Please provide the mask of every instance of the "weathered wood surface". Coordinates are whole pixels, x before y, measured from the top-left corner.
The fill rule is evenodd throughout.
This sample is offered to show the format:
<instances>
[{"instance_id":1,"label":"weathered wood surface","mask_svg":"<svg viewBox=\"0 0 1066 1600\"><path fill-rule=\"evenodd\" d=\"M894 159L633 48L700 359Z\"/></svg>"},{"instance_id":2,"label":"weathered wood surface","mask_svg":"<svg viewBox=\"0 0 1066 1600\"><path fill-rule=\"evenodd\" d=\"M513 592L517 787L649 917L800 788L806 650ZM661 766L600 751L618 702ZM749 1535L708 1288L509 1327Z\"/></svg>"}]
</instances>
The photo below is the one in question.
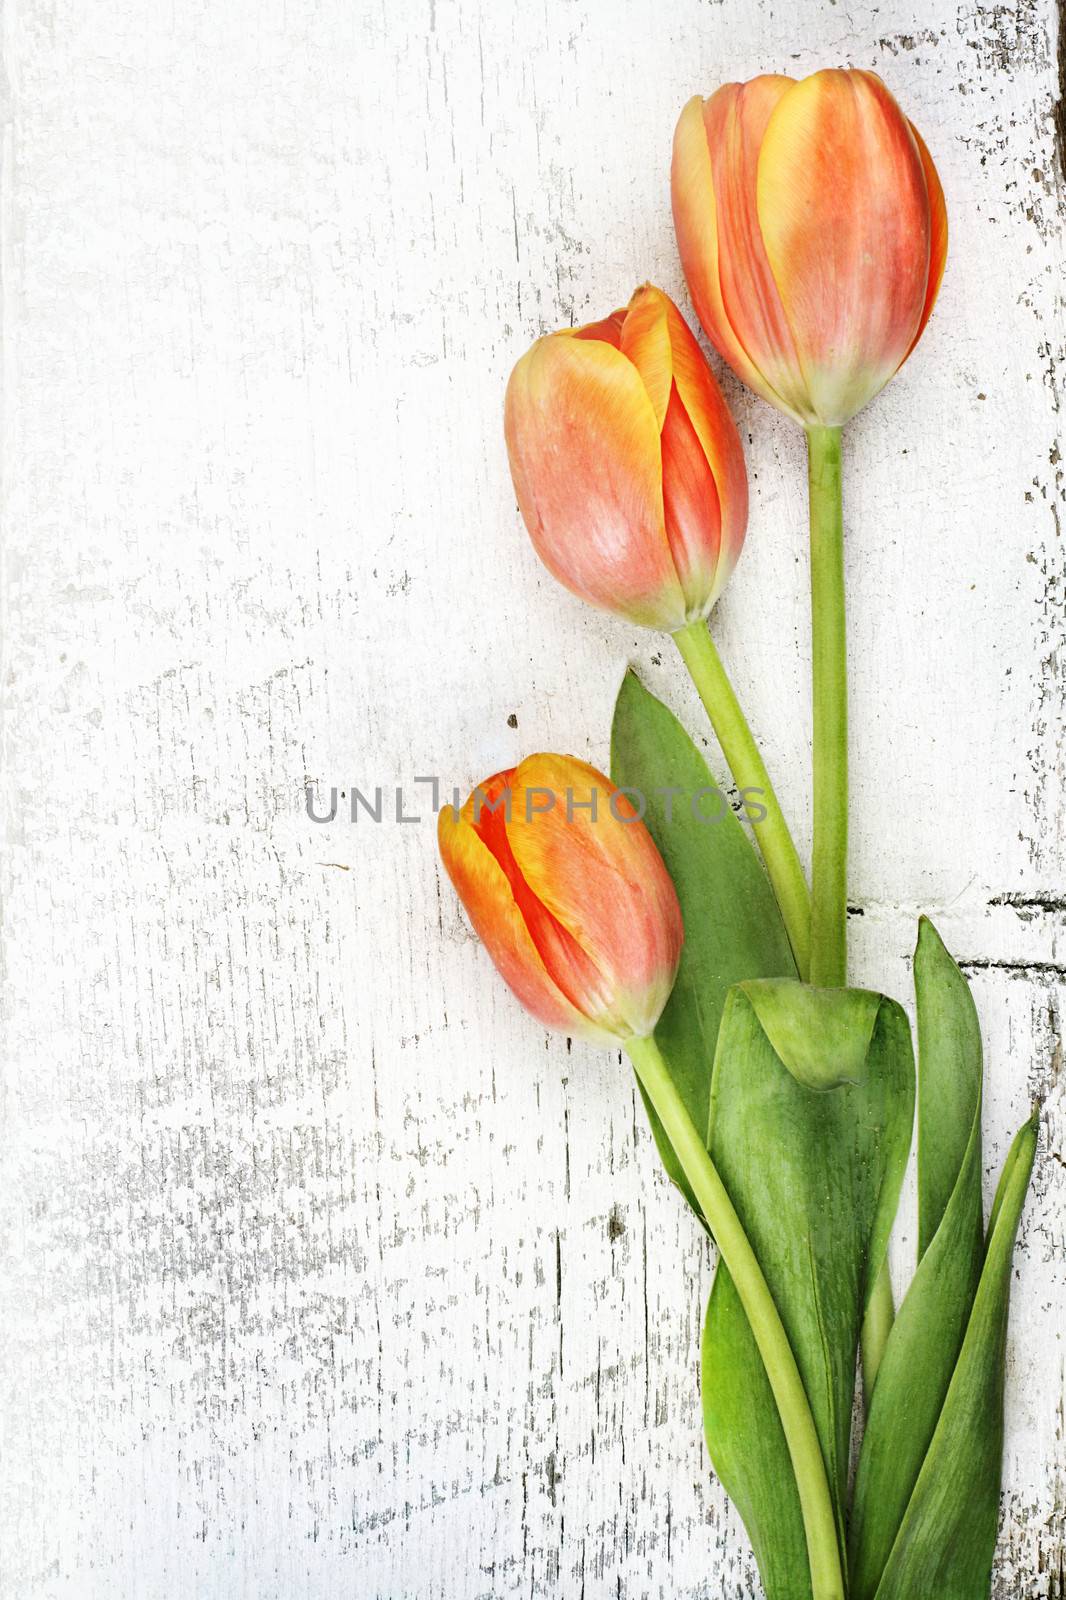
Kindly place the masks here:
<instances>
[{"instance_id":1,"label":"weathered wood surface","mask_svg":"<svg viewBox=\"0 0 1066 1600\"><path fill-rule=\"evenodd\" d=\"M565 748L605 762L612 693L628 658L703 736L701 713L654 639L582 610L542 573L519 532L499 432L509 366L536 332L605 312L647 276L683 297L666 199L671 126L685 98L731 77L850 61L881 71L928 137L948 192L954 240L942 301L917 357L848 433L849 596L854 657L854 941L857 977L906 997L916 913L930 911L972 975L988 1039L988 1182L1033 1094L1046 1095L1045 1131L1017 1260L998 1598L1063 1596L1066 1165L1061 1012L1066 971L1066 633L1062 512L1063 172L1054 140L1057 20L1049 2L738 0L434 0L244 0L159 7L119 0L6 0L3 193L5 982L0 1288L3 1306L0 1591L5 1600L351 1600L750 1597L754 1569L699 1439L696 1340L712 1255L660 1175L627 1074L614 1059L544 1038L500 988L439 874L430 824L309 823L302 784L391 786L431 772L463 785L532 748ZM749 547L715 624L793 816L806 797L804 482L797 432L729 383L750 447L754 505ZM910 1201L896 1248L901 1273L914 1243Z\"/></svg>"}]
</instances>

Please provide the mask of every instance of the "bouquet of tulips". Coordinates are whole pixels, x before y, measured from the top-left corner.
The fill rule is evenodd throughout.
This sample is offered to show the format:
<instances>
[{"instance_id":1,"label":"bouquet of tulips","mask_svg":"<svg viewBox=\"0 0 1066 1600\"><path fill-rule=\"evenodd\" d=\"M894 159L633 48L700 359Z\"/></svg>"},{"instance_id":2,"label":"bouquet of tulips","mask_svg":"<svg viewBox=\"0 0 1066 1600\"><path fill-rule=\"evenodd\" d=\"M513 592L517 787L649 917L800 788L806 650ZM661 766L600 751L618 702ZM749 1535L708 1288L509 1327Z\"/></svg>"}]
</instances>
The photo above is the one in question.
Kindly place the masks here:
<instances>
[{"instance_id":1,"label":"bouquet of tulips","mask_svg":"<svg viewBox=\"0 0 1066 1600\"><path fill-rule=\"evenodd\" d=\"M1001 1476L1004 1356L1012 1251L1036 1149L1036 1114L1014 1139L988 1220L982 1215L981 1038L970 989L931 923L920 921L914 963L918 1070L907 1016L895 999L847 985L847 721L841 470L841 429L910 356L933 309L946 258L944 193L924 142L881 81L868 72L832 70L800 80L768 75L688 102L677 125L671 176L675 225L685 275L705 334L740 378L805 429L809 455L813 691L811 884L706 621L740 554L747 520L747 480L739 435L701 348L672 300L647 284L604 320L539 339L515 368L506 393L506 442L520 510L538 553L558 580L587 601L671 636L705 706L751 830L719 793L696 747L671 713L629 672L617 697L608 776L571 757L537 753L479 785L464 806L440 811L440 852L465 909L505 981L539 1022L629 1053L663 1164L720 1252L701 1343L702 1406L711 1463L746 1523L768 1600L972 1600L989 1595ZM885 1260L917 1111L918 1212L917 1268L897 1313ZM865 1427L853 1428L858 1386Z\"/></svg>"}]
</instances>

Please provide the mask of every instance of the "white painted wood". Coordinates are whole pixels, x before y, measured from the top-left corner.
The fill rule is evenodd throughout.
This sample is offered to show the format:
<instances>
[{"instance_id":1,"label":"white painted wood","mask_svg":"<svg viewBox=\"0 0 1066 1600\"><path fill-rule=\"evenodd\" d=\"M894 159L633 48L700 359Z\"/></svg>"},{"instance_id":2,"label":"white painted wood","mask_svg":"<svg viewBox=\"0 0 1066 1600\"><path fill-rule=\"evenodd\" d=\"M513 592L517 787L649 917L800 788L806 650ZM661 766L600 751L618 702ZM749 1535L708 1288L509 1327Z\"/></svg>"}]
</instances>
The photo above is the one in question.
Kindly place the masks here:
<instances>
[{"instance_id":1,"label":"white painted wood","mask_svg":"<svg viewBox=\"0 0 1066 1600\"><path fill-rule=\"evenodd\" d=\"M683 100L728 78L849 61L880 70L928 138L948 191L954 241L942 301L918 355L848 434L849 595L854 661L855 974L905 997L916 913L928 909L972 972L988 1040L988 1183L1033 1093L1046 1094L1046 1130L1018 1256L998 1600L1064 1594L1063 1348L1066 1205L1061 1017L1066 957L1061 413L1063 181L1053 141L1056 21L1051 2L718 0L392 0L237 0L158 7L121 0L6 0L2 266L4 285L4 1035L0 1594L7 1600L739 1599L755 1592L746 1542L705 1461L696 1406L696 1341L712 1258L662 1178L622 1065L542 1036L496 983L439 874L430 823L313 826L303 812L302 784L388 786L434 771L463 786L530 748L566 748L605 763L612 692L629 658L703 736L700 710L655 640L583 610L542 573L518 529L499 431L508 368L536 332L607 311L647 276L684 299L667 206L668 145ZM803 817L807 750L802 460L796 431L728 383L749 441L754 507L749 546L715 626L794 818ZM895 1264L902 1271L914 1239L908 1201Z\"/></svg>"}]
</instances>

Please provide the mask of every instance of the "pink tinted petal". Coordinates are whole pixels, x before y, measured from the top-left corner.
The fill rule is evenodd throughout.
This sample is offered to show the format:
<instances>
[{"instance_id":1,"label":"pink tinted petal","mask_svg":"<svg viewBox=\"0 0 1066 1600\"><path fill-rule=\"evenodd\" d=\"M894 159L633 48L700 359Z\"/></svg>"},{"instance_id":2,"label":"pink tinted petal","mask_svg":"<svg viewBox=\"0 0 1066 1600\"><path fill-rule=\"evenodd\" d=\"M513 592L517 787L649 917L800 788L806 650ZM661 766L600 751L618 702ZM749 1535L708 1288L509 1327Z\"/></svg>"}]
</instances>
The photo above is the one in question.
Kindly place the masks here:
<instances>
[{"instance_id":1,"label":"pink tinted petal","mask_svg":"<svg viewBox=\"0 0 1066 1600\"><path fill-rule=\"evenodd\" d=\"M843 423L879 391L903 361L918 328L929 276L930 207L921 160L907 122L882 82L871 73L822 70L792 87L780 98L766 126L758 161L757 198L758 222L783 309L792 330L815 419L828 426Z\"/></svg>"},{"instance_id":2,"label":"pink tinted petal","mask_svg":"<svg viewBox=\"0 0 1066 1600\"><path fill-rule=\"evenodd\" d=\"M508 386L505 408L505 432L517 500L536 550L555 577L580 597L649 627L675 629L684 621L684 601L669 550L663 518L659 432L655 412L637 370L625 356L602 341L555 335L539 340L515 368Z\"/></svg>"}]
</instances>

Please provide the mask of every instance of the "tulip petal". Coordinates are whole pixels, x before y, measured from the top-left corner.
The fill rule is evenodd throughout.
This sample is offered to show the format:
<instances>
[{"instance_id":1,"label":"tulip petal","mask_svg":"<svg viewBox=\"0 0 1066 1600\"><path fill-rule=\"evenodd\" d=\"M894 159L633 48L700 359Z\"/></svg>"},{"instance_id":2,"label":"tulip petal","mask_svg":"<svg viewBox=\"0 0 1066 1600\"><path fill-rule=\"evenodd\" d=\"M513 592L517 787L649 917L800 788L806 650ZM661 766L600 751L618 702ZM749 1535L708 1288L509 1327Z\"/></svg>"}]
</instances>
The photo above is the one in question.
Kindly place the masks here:
<instances>
[{"instance_id":1,"label":"tulip petal","mask_svg":"<svg viewBox=\"0 0 1066 1600\"><path fill-rule=\"evenodd\" d=\"M505 875L514 900L548 975L584 1019L610 1018L613 996L609 982L568 930L557 919L526 882L512 850L506 826L516 803L525 812L528 791L516 787L516 771L500 774L475 791L469 802L475 830ZM532 818L535 809L530 806L528 814ZM543 803L543 797L536 797L538 805Z\"/></svg>"},{"instance_id":2,"label":"tulip petal","mask_svg":"<svg viewBox=\"0 0 1066 1600\"><path fill-rule=\"evenodd\" d=\"M515 897L505 872L472 823L473 795L457 818L452 806L443 806L438 818L438 835L441 857L458 895L498 971L521 1003L543 1024L575 1036L602 1038L602 1034L575 1008L550 975Z\"/></svg>"},{"instance_id":3,"label":"tulip petal","mask_svg":"<svg viewBox=\"0 0 1066 1600\"><path fill-rule=\"evenodd\" d=\"M758 222L781 301L791 329L816 420L824 425L840 425L862 407L898 369L918 331L929 275L930 205L920 155L905 118L882 82L870 72L826 70L800 81L781 96L767 124L759 155L756 186Z\"/></svg>"},{"instance_id":4,"label":"tulip petal","mask_svg":"<svg viewBox=\"0 0 1066 1600\"><path fill-rule=\"evenodd\" d=\"M616 349L620 349L622 328L626 313L624 309L617 309L604 319L584 325L572 331L572 337L584 340L595 340L609 344Z\"/></svg>"},{"instance_id":5,"label":"tulip petal","mask_svg":"<svg viewBox=\"0 0 1066 1600\"><path fill-rule=\"evenodd\" d=\"M748 482L740 436L715 378L685 320L671 301L668 315L675 389L713 475L717 495L720 530L713 593L703 609L704 615L724 588L738 560L746 532L748 516ZM686 567L680 562L668 507L666 528L683 583ZM663 432L664 484L671 482L664 464L672 443Z\"/></svg>"},{"instance_id":6,"label":"tulip petal","mask_svg":"<svg viewBox=\"0 0 1066 1600\"><path fill-rule=\"evenodd\" d=\"M778 403L801 420L811 420L811 411L793 331L782 302L760 230L757 200L757 173L765 133L777 108L796 87L792 78L766 74L741 85L726 85L705 103L703 115L714 178L719 238L719 271L723 304L731 327Z\"/></svg>"},{"instance_id":7,"label":"tulip petal","mask_svg":"<svg viewBox=\"0 0 1066 1600\"><path fill-rule=\"evenodd\" d=\"M674 631L686 621L684 599L665 534L658 421L638 371L622 353L601 340L558 334L539 340L515 368L506 393L505 428L510 464L519 505L535 549L554 576L579 597L608 610L621 611L642 625Z\"/></svg>"},{"instance_id":8,"label":"tulip petal","mask_svg":"<svg viewBox=\"0 0 1066 1600\"><path fill-rule=\"evenodd\" d=\"M653 840L627 799L600 772L574 758L540 754L527 757L516 770L512 811L505 827L517 866L532 891L609 980L614 1002L611 1014L596 1019L613 1030L643 1035L652 1030L672 987L684 935L676 893ZM542 795L527 805L526 794L534 791L550 792L555 798L551 809L540 810ZM596 812L587 809L595 798Z\"/></svg>"},{"instance_id":9,"label":"tulip petal","mask_svg":"<svg viewBox=\"0 0 1066 1600\"><path fill-rule=\"evenodd\" d=\"M700 322L711 341L741 380L776 407L790 409L754 360L727 311L721 281L722 255L727 243L721 236L720 212L723 200L715 184L720 181L709 145L708 112L714 128L741 90L740 84L724 85L706 104L699 95L692 98L683 109L675 131L671 179L672 202L676 236L686 281ZM793 80L782 79L786 86Z\"/></svg>"},{"instance_id":10,"label":"tulip petal","mask_svg":"<svg viewBox=\"0 0 1066 1600\"><path fill-rule=\"evenodd\" d=\"M646 285L634 294L622 325L620 348L637 369L653 407L660 432L664 426L673 380L673 368L668 313L671 303L666 295L651 285Z\"/></svg>"},{"instance_id":11,"label":"tulip petal","mask_svg":"<svg viewBox=\"0 0 1066 1600\"><path fill-rule=\"evenodd\" d=\"M907 354L908 357L924 331L933 310L945 269L948 243L948 223L945 197L938 173L929 151L918 129L910 122L910 130L917 146L923 169L930 206L930 260L925 300L918 328Z\"/></svg>"},{"instance_id":12,"label":"tulip petal","mask_svg":"<svg viewBox=\"0 0 1066 1600\"><path fill-rule=\"evenodd\" d=\"M662 437L664 504L667 537L686 598L687 612L693 620L707 613L720 591L718 566L721 543L721 507L714 474L675 384L672 393Z\"/></svg>"},{"instance_id":13,"label":"tulip petal","mask_svg":"<svg viewBox=\"0 0 1066 1600\"><path fill-rule=\"evenodd\" d=\"M737 430L709 366L686 321L668 296L649 284L634 294L623 327L621 349L637 367L657 413L661 432L663 496L667 538L686 601L686 621L706 616L731 575L741 548L747 520L747 476Z\"/></svg>"}]
</instances>

